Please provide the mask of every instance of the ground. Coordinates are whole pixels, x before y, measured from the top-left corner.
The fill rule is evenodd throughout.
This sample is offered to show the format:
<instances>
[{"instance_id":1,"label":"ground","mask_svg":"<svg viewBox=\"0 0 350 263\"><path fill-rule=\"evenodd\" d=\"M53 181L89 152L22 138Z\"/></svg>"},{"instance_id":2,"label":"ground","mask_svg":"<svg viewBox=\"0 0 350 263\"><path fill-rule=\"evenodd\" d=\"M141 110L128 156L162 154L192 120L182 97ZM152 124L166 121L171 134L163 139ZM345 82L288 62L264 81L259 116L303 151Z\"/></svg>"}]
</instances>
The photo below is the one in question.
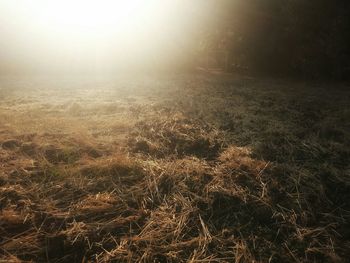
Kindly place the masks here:
<instances>
[{"instance_id":1,"label":"ground","mask_svg":"<svg viewBox=\"0 0 350 263\"><path fill-rule=\"evenodd\" d=\"M199 73L187 75L116 76L112 78L62 77L1 77L0 86L0 262L291 262L346 262L350 255L350 88L343 84L287 81L225 75L211 75Z\"/></svg>"}]
</instances>

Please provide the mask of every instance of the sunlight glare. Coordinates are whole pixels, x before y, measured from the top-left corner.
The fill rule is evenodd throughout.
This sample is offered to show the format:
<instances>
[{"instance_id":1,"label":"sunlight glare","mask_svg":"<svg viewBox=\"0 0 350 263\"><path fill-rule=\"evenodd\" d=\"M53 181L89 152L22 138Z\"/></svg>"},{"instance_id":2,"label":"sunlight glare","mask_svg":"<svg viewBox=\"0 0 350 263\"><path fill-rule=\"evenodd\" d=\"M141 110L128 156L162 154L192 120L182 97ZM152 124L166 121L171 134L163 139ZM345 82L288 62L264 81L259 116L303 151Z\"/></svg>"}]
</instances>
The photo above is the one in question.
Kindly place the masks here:
<instances>
[{"instance_id":1,"label":"sunlight glare","mask_svg":"<svg viewBox=\"0 0 350 263\"><path fill-rule=\"evenodd\" d=\"M195 6L192 1L178 0L29 0L21 0L13 1L7 0L0 3L0 32L3 37L8 39L8 53L9 60L13 61L18 60L23 66L27 65L36 68L50 67L63 68L74 68L96 67L102 69L108 67L113 68L117 66L128 67L132 65L148 65L165 58L169 60L171 56L179 56L186 51L186 35L190 34L189 25L197 20L193 17L193 12ZM176 53L176 49L182 52Z\"/></svg>"},{"instance_id":2,"label":"sunlight glare","mask_svg":"<svg viewBox=\"0 0 350 263\"><path fill-rule=\"evenodd\" d=\"M70 37L80 35L84 35L91 38L114 34L124 34L123 37L128 37L137 30L153 30L148 19L152 17L152 21L156 20L164 10L167 1L147 0L149 1L137 0L64 0L56 1L39 0L35 1L30 1L30 12L33 22L45 27L46 34L54 33L58 34L62 37Z\"/></svg>"}]
</instances>

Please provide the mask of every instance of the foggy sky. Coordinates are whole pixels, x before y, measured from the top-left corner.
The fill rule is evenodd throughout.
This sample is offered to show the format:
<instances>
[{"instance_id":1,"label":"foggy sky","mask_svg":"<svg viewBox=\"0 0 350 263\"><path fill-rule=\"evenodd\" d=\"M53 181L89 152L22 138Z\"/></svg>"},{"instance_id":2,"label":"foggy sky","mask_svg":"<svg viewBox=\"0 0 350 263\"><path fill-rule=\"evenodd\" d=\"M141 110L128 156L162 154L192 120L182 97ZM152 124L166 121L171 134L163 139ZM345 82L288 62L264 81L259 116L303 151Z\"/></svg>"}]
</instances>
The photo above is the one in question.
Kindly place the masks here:
<instances>
[{"instance_id":1,"label":"foggy sky","mask_svg":"<svg viewBox=\"0 0 350 263\"><path fill-rule=\"evenodd\" d=\"M96 35L93 40L91 35L79 32L68 34L64 37L50 27L50 19L45 19L45 9L41 9L34 5L35 0L0 0L0 73L27 72L68 71L74 72L95 70L100 71L107 71L125 67L145 67L160 66L165 63L177 63L182 60L189 60L189 56L195 51L199 32L211 18L212 12L211 7L214 1L187 1L181 0L167 1L168 7L157 17L148 17L147 21L154 24L152 30L140 29L144 25L137 25L133 28L127 29L136 31L131 33L132 37L126 37L122 35L113 36L103 35L96 42ZM84 6L82 6L81 12L84 12Z\"/></svg>"}]
</instances>

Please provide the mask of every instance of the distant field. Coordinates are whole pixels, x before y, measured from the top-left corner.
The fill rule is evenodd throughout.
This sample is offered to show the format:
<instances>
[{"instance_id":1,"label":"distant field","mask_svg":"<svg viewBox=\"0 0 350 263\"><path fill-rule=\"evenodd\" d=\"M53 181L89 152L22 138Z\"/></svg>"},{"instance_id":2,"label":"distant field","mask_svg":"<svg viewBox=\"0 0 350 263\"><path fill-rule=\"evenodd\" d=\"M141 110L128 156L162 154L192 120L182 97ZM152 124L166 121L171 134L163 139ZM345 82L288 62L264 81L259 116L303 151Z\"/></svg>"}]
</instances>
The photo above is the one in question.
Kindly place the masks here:
<instances>
[{"instance_id":1,"label":"distant field","mask_svg":"<svg viewBox=\"0 0 350 263\"><path fill-rule=\"evenodd\" d=\"M110 78L29 78L2 77L0 83L0 262L231 262L346 262L350 255L350 88L344 85L291 82L280 80L266 80L229 76L200 75L129 76Z\"/></svg>"}]
</instances>

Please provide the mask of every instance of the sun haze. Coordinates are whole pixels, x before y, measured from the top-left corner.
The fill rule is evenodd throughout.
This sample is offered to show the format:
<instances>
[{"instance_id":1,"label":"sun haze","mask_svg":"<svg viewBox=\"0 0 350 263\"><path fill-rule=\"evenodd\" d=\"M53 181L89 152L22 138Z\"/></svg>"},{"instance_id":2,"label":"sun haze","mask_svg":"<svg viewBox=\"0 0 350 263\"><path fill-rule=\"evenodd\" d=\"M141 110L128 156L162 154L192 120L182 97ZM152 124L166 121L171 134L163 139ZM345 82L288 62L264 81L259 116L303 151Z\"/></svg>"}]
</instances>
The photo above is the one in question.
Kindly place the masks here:
<instances>
[{"instance_id":1,"label":"sun haze","mask_svg":"<svg viewBox=\"0 0 350 263\"><path fill-rule=\"evenodd\" d=\"M147 1L135 0L84 0L71 1L67 0L54 1L38 0L27 0L11 1L5 0L0 3L0 21L2 25L0 32L7 52L2 59L11 62L13 67L31 68L36 70L59 69L65 70L96 69L104 70L121 67L136 66L149 66L152 62L156 63L163 59L174 59L174 54L189 52L190 44L183 40L185 35L193 35L194 26L198 21L198 11L192 1L174 0L151 0ZM11 69L11 64L6 66Z\"/></svg>"}]
</instances>

